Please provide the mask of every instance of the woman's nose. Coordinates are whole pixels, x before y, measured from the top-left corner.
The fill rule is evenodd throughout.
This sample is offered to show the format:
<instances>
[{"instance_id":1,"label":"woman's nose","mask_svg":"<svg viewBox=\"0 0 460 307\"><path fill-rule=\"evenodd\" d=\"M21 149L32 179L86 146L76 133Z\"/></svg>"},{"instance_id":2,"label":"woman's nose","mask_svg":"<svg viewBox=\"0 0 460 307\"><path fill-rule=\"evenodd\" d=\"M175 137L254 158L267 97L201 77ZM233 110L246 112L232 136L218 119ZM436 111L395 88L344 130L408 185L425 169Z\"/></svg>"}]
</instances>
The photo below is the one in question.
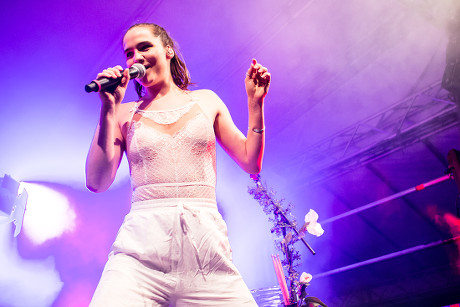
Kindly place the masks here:
<instances>
[{"instance_id":1,"label":"woman's nose","mask_svg":"<svg viewBox=\"0 0 460 307\"><path fill-rule=\"evenodd\" d=\"M133 59L135 63L143 63L144 59L142 55L139 52L135 51L134 54Z\"/></svg>"}]
</instances>

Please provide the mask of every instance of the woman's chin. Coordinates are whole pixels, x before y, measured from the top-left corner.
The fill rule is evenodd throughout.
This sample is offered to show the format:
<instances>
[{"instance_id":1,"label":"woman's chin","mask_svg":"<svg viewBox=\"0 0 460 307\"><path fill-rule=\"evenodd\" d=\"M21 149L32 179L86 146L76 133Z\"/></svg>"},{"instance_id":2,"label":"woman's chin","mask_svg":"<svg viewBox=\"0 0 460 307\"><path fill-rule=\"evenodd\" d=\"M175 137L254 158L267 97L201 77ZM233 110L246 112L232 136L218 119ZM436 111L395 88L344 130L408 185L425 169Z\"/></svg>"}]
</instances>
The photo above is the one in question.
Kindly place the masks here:
<instances>
[{"instance_id":1,"label":"woman's chin","mask_svg":"<svg viewBox=\"0 0 460 307\"><path fill-rule=\"evenodd\" d=\"M136 79L137 82L144 87L148 87L153 85L153 80L149 80L144 78L142 79Z\"/></svg>"}]
</instances>

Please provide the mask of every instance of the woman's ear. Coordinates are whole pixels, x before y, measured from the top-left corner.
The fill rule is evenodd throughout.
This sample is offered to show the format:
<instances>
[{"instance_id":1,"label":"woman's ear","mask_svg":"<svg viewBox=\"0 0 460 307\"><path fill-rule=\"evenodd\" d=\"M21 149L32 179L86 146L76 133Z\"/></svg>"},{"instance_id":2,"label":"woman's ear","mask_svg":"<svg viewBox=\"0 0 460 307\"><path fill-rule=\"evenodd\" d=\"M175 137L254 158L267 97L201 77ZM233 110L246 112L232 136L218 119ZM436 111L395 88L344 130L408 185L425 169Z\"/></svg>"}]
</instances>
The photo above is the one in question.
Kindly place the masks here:
<instances>
[{"instance_id":1,"label":"woman's ear","mask_svg":"<svg viewBox=\"0 0 460 307\"><path fill-rule=\"evenodd\" d=\"M167 54L166 52L168 59L172 59L174 57L174 53L173 49L169 46L167 46Z\"/></svg>"}]
</instances>

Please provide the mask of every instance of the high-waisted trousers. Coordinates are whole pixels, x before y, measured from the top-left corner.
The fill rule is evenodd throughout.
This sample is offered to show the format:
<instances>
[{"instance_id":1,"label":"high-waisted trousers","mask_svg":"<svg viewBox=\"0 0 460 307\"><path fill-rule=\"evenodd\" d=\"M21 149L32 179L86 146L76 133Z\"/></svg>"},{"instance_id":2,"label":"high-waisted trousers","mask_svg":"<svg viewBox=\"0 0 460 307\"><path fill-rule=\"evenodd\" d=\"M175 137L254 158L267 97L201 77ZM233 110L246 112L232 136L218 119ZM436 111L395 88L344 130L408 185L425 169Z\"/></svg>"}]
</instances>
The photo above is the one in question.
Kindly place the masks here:
<instances>
[{"instance_id":1,"label":"high-waisted trousers","mask_svg":"<svg viewBox=\"0 0 460 307\"><path fill-rule=\"evenodd\" d=\"M96 307L187 306L257 306L250 292L231 259L231 250L228 240L226 225L217 209L216 202L204 199L164 199L134 202L118 233L90 306Z\"/></svg>"}]
</instances>

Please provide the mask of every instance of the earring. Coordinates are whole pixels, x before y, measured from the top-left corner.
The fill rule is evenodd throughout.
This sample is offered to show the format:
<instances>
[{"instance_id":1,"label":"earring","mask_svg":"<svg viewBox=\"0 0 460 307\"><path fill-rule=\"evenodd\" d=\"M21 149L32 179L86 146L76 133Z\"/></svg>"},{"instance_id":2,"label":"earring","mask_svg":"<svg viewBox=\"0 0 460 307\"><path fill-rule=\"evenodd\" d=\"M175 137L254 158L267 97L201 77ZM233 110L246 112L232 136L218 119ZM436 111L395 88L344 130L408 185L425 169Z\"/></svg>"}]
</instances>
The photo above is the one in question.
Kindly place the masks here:
<instances>
[{"instance_id":1,"label":"earring","mask_svg":"<svg viewBox=\"0 0 460 307\"><path fill-rule=\"evenodd\" d=\"M173 55L173 53L172 49L168 49L168 53L167 51L168 55Z\"/></svg>"}]
</instances>

